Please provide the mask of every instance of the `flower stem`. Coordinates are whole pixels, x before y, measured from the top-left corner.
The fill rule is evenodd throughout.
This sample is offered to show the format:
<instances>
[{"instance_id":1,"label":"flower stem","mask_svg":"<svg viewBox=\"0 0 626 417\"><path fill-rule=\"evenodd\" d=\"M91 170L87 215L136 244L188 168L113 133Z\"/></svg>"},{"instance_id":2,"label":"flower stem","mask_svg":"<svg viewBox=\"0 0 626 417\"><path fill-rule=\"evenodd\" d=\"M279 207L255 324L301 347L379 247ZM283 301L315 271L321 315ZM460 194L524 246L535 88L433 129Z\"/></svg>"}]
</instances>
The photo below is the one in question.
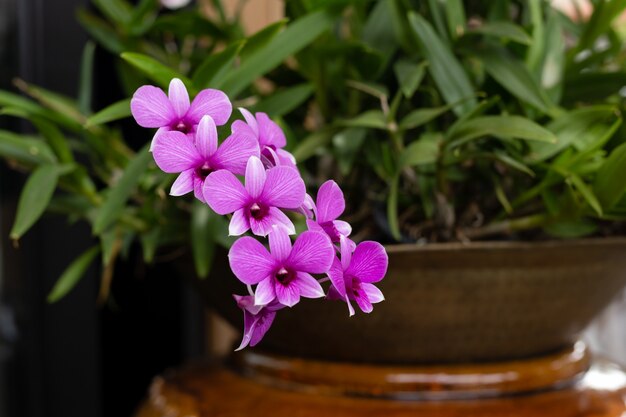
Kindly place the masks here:
<instances>
[{"instance_id":1,"label":"flower stem","mask_svg":"<svg viewBox=\"0 0 626 417\"><path fill-rule=\"evenodd\" d=\"M533 229L546 225L554 220L553 217L543 214L537 214L525 217L497 222L492 223L480 228L468 228L462 229L462 234L469 239L478 239L490 236L510 234L514 232Z\"/></svg>"}]
</instances>

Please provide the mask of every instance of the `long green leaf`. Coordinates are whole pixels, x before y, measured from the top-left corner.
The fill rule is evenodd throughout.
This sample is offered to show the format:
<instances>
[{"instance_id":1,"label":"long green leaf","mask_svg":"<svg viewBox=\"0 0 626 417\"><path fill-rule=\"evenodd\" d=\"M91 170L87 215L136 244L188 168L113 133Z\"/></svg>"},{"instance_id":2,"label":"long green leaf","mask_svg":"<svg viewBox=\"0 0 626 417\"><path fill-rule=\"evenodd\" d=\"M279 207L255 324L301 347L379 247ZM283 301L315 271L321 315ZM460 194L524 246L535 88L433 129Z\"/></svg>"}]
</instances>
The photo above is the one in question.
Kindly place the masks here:
<instances>
[{"instance_id":1,"label":"long green leaf","mask_svg":"<svg viewBox=\"0 0 626 417\"><path fill-rule=\"evenodd\" d=\"M18 240L42 215L51 199L57 184L59 176L63 173L67 171L68 167L59 165L47 164L38 167L31 175L27 181L20 196L17 209L15 222L11 230L10 235L11 239Z\"/></svg>"},{"instance_id":2,"label":"long green leaf","mask_svg":"<svg viewBox=\"0 0 626 417\"><path fill-rule=\"evenodd\" d=\"M483 49L475 54L484 62L484 67L488 74L505 89L519 99L533 106L544 113L548 113L553 106L546 95L540 88L522 61L518 60L503 49L490 48L488 49Z\"/></svg>"},{"instance_id":3,"label":"long green leaf","mask_svg":"<svg viewBox=\"0 0 626 417\"><path fill-rule=\"evenodd\" d=\"M207 206L196 201L194 204L191 217L191 240L194 263L197 273L200 278L206 278L210 271L215 249L215 240L213 227L214 221L211 219L216 216Z\"/></svg>"},{"instance_id":4,"label":"long green leaf","mask_svg":"<svg viewBox=\"0 0 626 417\"><path fill-rule=\"evenodd\" d=\"M219 88L224 77L232 67L237 56L244 46L245 41L239 41L233 43L221 52L208 56L197 69L192 76L192 81L194 85L198 90L206 88Z\"/></svg>"},{"instance_id":5,"label":"long green leaf","mask_svg":"<svg viewBox=\"0 0 626 417\"><path fill-rule=\"evenodd\" d=\"M398 127L402 130L406 130L413 129L417 127L421 126L431 121L448 111L449 111L451 106L440 106L442 107L419 109L415 110L411 112L402 119Z\"/></svg>"},{"instance_id":6,"label":"long green leaf","mask_svg":"<svg viewBox=\"0 0 626 417\"><path fill-rule=\"evenodd\" d=\"M621 117L617 114L614 106L595 106L572 111L557 118L546 127L557 136L558 141L554 143L531 143L527 162L534 163L544 161L556 155L564 149L570 146L574 146L581 151L599 147L609 140L621 122Z\"/></svg>"},{"instance_id":7,"label":"long green leaf","mask_svg":"<svg viewBox=\"0 0 626 417\"><path fill-rule=\"evenodd\" d=\"M93 229L95 234L100 234L112 224L119 216L122 212L126 202L130 196L133 190L139 182L152 157L147 144L131 161L125 170L120 179L110 190L105 200L103 205L99 210L98 215L94 223Z\"/></svg>"},{"instance_id":8,"label":"long green leaf","mask_svg":"<svg viewBox=\"0 0 626 417\"><path fill-rule=\"evenodd\" d=\"M594 181L593 190L604 210L607 211L613 207L622 197L626 191L626 143L619 146L613 150L608 158L598 172Z\"/></svg>"},{"instance_id":9,"label":"long green leaf","mask_svg":"<svg viewBox=\"0 0 626 417\"><path fill-rule=\"evenodd\" d=\"M349 127L359 127L372 128L386 130L387 126L386 119L382 111L378 110L371 110L363 113L351 119L345 120L338 122L339 125Z\"/></svg>"},{"instance_id":10,"label":"long green leaf","mask_svg":"<svg viewBox=\"0 0 626 417\"><path fill-rule=\"evenodd\" d=\"M422 51L426 57L429 63L428 71L437 85L443 97L448 104L456 104L453 109L456 114L460 116L472 110L476 105L476 100L471 98L475 95L473 87L466 72L451 51L442 41L437 35L429 23L423 17L413 12L409 12L409 21Z\"/></svg>"},{"instance_id":11,"label":"long green leaf","mask_svg":"<svg viewBox=\"0 0 626 417\"><path fill-rule=\"evenodd\" d=\"M78 107L81 112L85 115L91 113L91 104L93 84L93 70L95 51L95 45L92 41L88 41L83 48L83 52L81 64L79 88Z\"/></svg>"},{"instance_id":12,"label":"long green leaf","mask_svg":"<svg viewBox=\"0 0 626 417\"><path fill-rule=\"evenodd\" d=\"M53 303L59 300L75 287L75 286L82 277L87 269L91 264L99 252L99 247L95 245L73 261L62 274L47 297L48 303Z\"/></svg>"},{"instance_id":13,"label":"long green leaf","mask_svg":"<svg viewBox=\"0 0 626 417\"><path fill-rule=\"evenodd\" d=\"M31 136L19 135L9 131L0 130L0 156L11 160L15 160L23 163L30 164L55 163L57 160L53 152L47 144L41 140Z\"/></svg>"},{"instance_id":14,"label":"long green leaf","mask_svg":"<svg viewBox=\"0 0 626 417\"><path fill-rule=\"evenodd\" d=\"M56 126L37 116L34 116L30 118L32 122L37 128L42 135L46 138L52 149L58 158L59 161L63 163L70 163L74 162L74 158L68 143L68 141L61 131Z\"/></svg>"},{"instance_id":15,"label":"long green leaf","mask_svg":"<svg viewBox=\"0 0 626 417\"><path fill-rule=\"evenodd\" d=\"M261 111L266 113L271 117L279 117L289 113L293 110L298 107L310 97L313 92L313 86L307 83L294 86L277 92L269 97L264 99L251 108L255 111Z\"/></svg>"},{"instance_id":16,"label":"long green leaf","mask_svg":"<svg viewBox=\"0 0 626 417\"><path fill-rule=\"evenodd\" d=\"M568 181L578 190L585 200L594 211L601 217L603 213L602 207L600 203L594 193L592 189L577 175L572 173L568 177Z\"/></svg>"},{"instance_id":17,"label":"long green leaf","mask_svg":"<svg viewBox=\"0 0 626 417\"><path fill-rule=\"evenodd\" d=\"M92 116L87 119L86 126L87 127L99 125L125 118L131 116L130 103L130 99L124 99L108 106Z\"/></svg>"},{"instance_id":18,"label":"long green leaf","mask_svg":"<svg viewBox=\"0 0 626 417\"><path fill-rule=\"evenodd\" d=\"M427 61L418 64L407 60L398 60L394 66L394 71L402 92L407 99L411 98L419 86L423 79L425 74Z\"/></svg>"},{"instance_id":19,"label":"long green leaf","mask_svg":"<svg viewBox=\"0 0 626 417\"><path fill-rule=\"evenodd\" d=\"M501 138L515 138L533 141L538 141L552 143L557 143L557 138L552 132L530 120L520 116L482 116L467 121L461 124L449 134L448 140L449 142L448 148L453 148L472 140L487 136L493 136Z\"/></svg>"},{"instance_id":20,"label":"long green leaf","mask_svg":"<svg viewBox=\"0 0 626 417\"><path fill-rule=\"evenodd\" d=\"M415 166L435 163L439 154L439 147L441 139L439 136L433 136L428 134L407 146L400 156L400 166L402 167Z\"/></svg>"},{"instance_id":21,"label":"long green leaf","mask_svg":"<svg viewBox=\"0 0 626 417\"><path fill-rule=\"evenodd\" d=\"M119 35L117 34L112 26L102 19L85 10L80 9L77 14L77 18L83 28L101 45L110 52L116 55L125 50L125 46Z\"/></svg>"},{"instance_id":22,"label":"long green leaf","mask_svg":"<svg viewBox=\"0 0 626 417\"><path fill-rule=\"evenodd\" d=\"M236 96L260 76L275 68L287 58L300 50L315 40L324 32L330 28L334 20L326 11L317 11L297 20L292 23L283 31L262 48L248 57L239 68L231 72L222 85L222 89L226 91L228 95L232 97Z\"/></svg>"},{"instance_id":23,"label":"long green leaf","mask_svg":"<svg viewBox=\"0 0 626 417\"><path fill-rule=\"evenodd\" d=\"M494 22L487 22L479 26L467 30L466 35L478 34L510 40L525 45L530 45L532 41L531 37L519 26L506 21L496 21Z\"/></svg>"},{"instance_id":24,"label":"long green leaf","mask_svg":"<svg viewBox=\"0 0 626 417\"><path fill-rule=\"evenodd\" d=\"M400 241L402 238L401 233L399 227L398 215L399 173L393 177L393 178L389 186L389 195L387 201L387 216L388 222L390 229L391 234L396 241Z\"/></svg>"},{"instance_id":25,"label":"long green leaf","mask_svg":"<svg viewBox=\"0 0 626 417\"><path fill-rule=\"evenodd\" d=\"M154 81L163 88L168 88L170 81L174 78L180 78L189 90L193 84L189 79L173 69L150 57L139 53L129 52L125 52L121 54L121 58L131 64L149 78Z\"/></svg>"},{"instance_id":26,"label":"long green leaf","mask_svg":"<svg viewBox=\"0 0 626 417\"><path fill-rule=\"evenodd\" d=\"M289 19L283 19L265 27L254 34L247 39L240 54L243 61L250 56L266 46L270 42L283 30Z\"/></svg>"}]
</instances>

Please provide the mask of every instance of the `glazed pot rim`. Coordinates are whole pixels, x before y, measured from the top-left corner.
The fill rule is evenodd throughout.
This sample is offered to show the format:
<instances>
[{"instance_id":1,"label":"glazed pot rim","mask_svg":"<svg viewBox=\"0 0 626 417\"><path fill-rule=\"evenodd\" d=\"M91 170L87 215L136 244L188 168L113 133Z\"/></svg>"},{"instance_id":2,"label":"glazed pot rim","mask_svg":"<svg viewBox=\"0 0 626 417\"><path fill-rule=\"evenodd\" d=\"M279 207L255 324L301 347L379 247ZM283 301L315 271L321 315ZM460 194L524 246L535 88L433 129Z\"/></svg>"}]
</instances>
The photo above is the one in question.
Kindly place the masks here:
<instances>
[{"instance_id":1,"label":"glazed pot rim","mask_svg":"<svg viewBox=\"0 0 626 417\"><path fill-rule=\"evenodd\" d=\"M408 243L384 245L388 253L429 252L449 252L497 250L500 251L505 251L564 248L571 247L597 247L624 246L626 249L626 236L620 236L616 237L601 237L574 239L564 239L560 240L554 239L542 241L475 241L466 243L460 242L431 243L421 244Z\"/></svg>"}]
</instances>

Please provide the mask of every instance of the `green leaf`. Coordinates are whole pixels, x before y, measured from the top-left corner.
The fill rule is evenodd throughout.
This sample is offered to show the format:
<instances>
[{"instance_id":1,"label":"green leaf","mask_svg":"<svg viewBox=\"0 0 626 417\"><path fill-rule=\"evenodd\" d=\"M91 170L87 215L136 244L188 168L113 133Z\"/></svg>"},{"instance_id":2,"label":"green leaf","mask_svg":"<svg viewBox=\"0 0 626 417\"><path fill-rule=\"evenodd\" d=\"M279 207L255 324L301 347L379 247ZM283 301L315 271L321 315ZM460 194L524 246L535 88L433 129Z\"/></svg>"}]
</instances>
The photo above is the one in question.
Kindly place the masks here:
<instances>
[{"instance_id":1,"label":"green leaf","mask_svg":"<svg viewBox=\"0 0 626 417\"><path fill-rule=\"evenodd\" d=\"M89 127L99 125L125 118L131 116L130 99L124 99L108 106L92 116L87 119L85 127Z\"/></svg>"},{"instance_id":2,"label":"green leaf","mask_svg":"<svg viewBox=\"0 0 626 417\"><path fill-rule=\"evenodd\" d=\"M453 148L472 140L487 136L493 136L505 139L510 137L527 140L553 143L557 143L557 137L550 131L530 120L520 116L483 116L468 120L463 123L458 125L454 130L449 133L448 139L449 143L448 147Z\"/></svg>"},{"instance_id":3,"label":"green leaf","mask_svg":"<svg viewBox=\"0 0 626 417\"><path fill-rule=\"evenodd\" d=\"M77 18L83 28L101 45L107 50L113 54L117 55L122 52L125 48L124 44L119 36L111 25L104 20L83 9L80 9L77 14Z\"/></svg>"},{"instance_id":4,"label":"green leaf","mask_svg":"<svg viewBox=\"0 0 626 417\"><path fill-rule=\"evenodd\" d=\"M44 142L31 136L22 135L18 135L12 132L0 130L0 156L10 160L13 159L23 163L38 165L44 163L53 163L57 161L56 157L48 145Z\"/></svg>"},{"instance_id":5,"label":"green leaf","mask_svg":"<svg viewBox=\"0 0 626 417\"><path fill-rule=\"evenodd\" d=\"M246 59L251 55L263 48L277 36L283 29L286 25L289 19L282 19L263 28L248 38L240 54L242 60Z\"/></svg>"},{"instance_id":6,"label":"green leaf","mask_svg":"<svg viewBox=\"0 0 626 417\"><path fill-rule=\"evenodd\" d=\"M506 21L496 21L494 22L486 22L480 26L468 29L466 33L468 35L477 34L496 37L513 41L525 45L531 45L532 41L531 37L524 31L524 29L517 25Z\"/></svg>"},{"instance_id":7,"label":"green leaf","mask_svg":"<svg viewBox=\"0 0 626 417\"><path fill-rule=\"evenodd\" d=\"M260 76L275 68L287 58L314 41L317 37L330 28L334 20L330 15L323 11L317 11L300 18L292 23L282 32L256 52L251 54L236 70L232 71L223 83L222 88L231 97L236 96Z\"/></svg>"},{"instance_id":8,"label":"green leaf","mask_svg":"<svg viewBox=\"0 0 626 417\"><path fill-rule=\"evenodd\" d=\"M192 81L194 85L198 90L206 88L219 88L221 83L228 71L232 69L234 63L237 56L244 46L245 41L238 41L233 43L221 52L210 55L198 66L192 77Z\"/></svg>"},{"instance_id":9,"label":"green leaf","mask_svg":"<svg viewBox=\"0 0 626 417\"><path fill-rule=\"evenodd\" d=\"M320 150L324 150L326 146L330 143L334 134L334 130L327 129L315 132L309 135L296 146L293 152L295 159L300 163L313 156Z\"/></svg>"},{"instance_id":10,"label":"green leaf","mask_svg":"<svg viewBox=\"0 0 626 417\"><path fill-rule=\"evenodd\" d=\"M583 237L595 233L599 227L592 222L584 219L578 220L563 220L551 223L544 227L544 229L549 235L557 237L570 239Z\"/></svg>"},{"instance_id":11,"label":"green leaf","mask_svg":"<svg viewBox=\"0 0 626 417\"><path fill-rule=\"evenodd\" d=\"M399 227L398 214L399 174L396 174L389 185L389 195L387 201L387 216L391 234L396 241L401 241L402 237Z\"/></svg>"},{"instance_id":12,"label":"green leaf","mask_svg":"<svg viewBox=\"0 0 626 417\"><path fill-rule=\"evenodd\" d=\"M423 17L413 12L409 12L409 21L422 51L429 63L429 72L436 84L443 97L448 104L456 104L453 109L456 114L460 116L472 110L476 105L476 101L472 98L475 94L473 87L466 72L451 51L436 34L429 23Z\"/></svg>"},{"instance_id":13,"label":"green leaf","mask_svg":"<svg viewBox=\"0 0 626 417\"><path fill-rule=\"evenodd\" d=\"M386 119L382 111L378 110L371 110L363 113L355 117L356 118L340 121L338 123L339 125L349 127L359 127L372 128L386 130L387 126Z\"/></svg>"},{"instance_id":14,"label":"green leaf","mask_svg":"<svg viewBox=\"0 0 626 417\"><path fill-rule=\"evenodd\" d=\"M158 226L153 226L146 232L140 235L140 239L143 251L143 256L144 262L148 263L152 263L158 246L159 240L161 233L161 228Z\"/></svg>"},{"instance_id":15,"label":"green leaf","mask_svg":"<svg viewBox=\"0 0 626 417\"><path fill-rule=\"evenodd\" d=\"M165 89L169 88L169 83L173 78L177 78L181 79L188 89L191 89L193 83L189 79L173 69L150 57L139 53L129 52L124 52L119 56L132 65L149 78Z\"/></svg>"},{"instance_id":16,"label":"green leaf","mask_svg":"<svg viewBox=\"0 0 626 417\"><path fill-rule=\"evenodd\" d=\"M427 62L422 62L418 64L407 60L398 60L394 66L394 71L400 87L405 97L409 99L412 97L422 81L425 73Z\"/></svg>"},{"instance_id":17,"label":"green leaf","mask_svg":"<svg viewBox=\"0 0 626 417\"><path fill-rule=\"evenodd\" d=\"M619 94L621 88L626 87L626 71L607 72L601 71L592 71L579 74L576 74L565 79L563 90L563 101L567 103L604 101L611 96Z\"/></svg>"},{"instance_id":18,"label":"green leaf","mask_svg":"<svg viewBox=\"0 0 626 417\"><path fill-rule=\"evenodd\" d=\"M95 245L73 261L62 274L47 297L48 303L53 303L59 300L67 294L78 282L83 276L85 272L91 264L99 252L99 247Z\"/></svg>"},{"instance_id":19,"label":"green leaf","mask_svg":"<svg viewBox=\"0 0 626 417\"><path fill-rule=\"evenodd\" d=\"M367 134L367 129L355 127L356 128L349 128L337 133L333 138L333 145L335 152L336 158L340 171L344 175L348 175L351 171L357 155L363 144Z\"/></svg>"},{"instance_id":20,"label":"green leaf","mask_svg":"<svg viewBox=\"0 0 626 417\"><path fill-rule=\"evenodd\" d=\"M132 18L132 10L129 4L122 0L92 0L93 4L102 12L102 14L112 21L119 25L125 26Z\"/></svg>"},{"instance_id":21,"label":"green leaf","mask_svg":"<svg viewBox=\"0 0 626 417\"><path fill-rule=\"evenodd\" d=\"M464 6L464 2L461 0L447 0L445 3L445 8L449 31L451 40L454 40L463 35L465 31L466 19Z\"/></svg>"},{"instance_id":22,"label":"green leaf","mask_svg":"<svg viewBox=\"0 0 626 417\"><path fill-rule=\"evenodd\" d=\"M407 146L400 156L400 166L402 167L415 166L435 163L439 155L439 151L441 140L441 136L439 135L425 134L418 140Z\"/></svg>"},{"instance_id":23,"label":"green leaf","mask_svg":"<svg viewBox=\"0 0 626 417\"><path fill-rule=\"evenodd\" d=\"M526 160L530 163L535 163L547 160L573 144L578 150L584 150L601 147L612 136L621 122L621 118L616 113L615 106L595 106L576 110L563 114L547 125L548 129L554 133L559 140L554 143L530 143L530 151Z\"/></svg>"},{"instance_id":24,"label":"green leaf","mask_svg":"<svg viewBox=\"0 0 626 417\"><path fill-rule=\"evenodd\" d=\"M570 53L573 60L577 53L587 49L591 49L597 39L608 31L614 19L618 17L622 13L626 7L626 0L603 0L594 3L594 10L592 15L584 28L583 32L576 46Z\"/></svg>"},{"instance_id":25,"label":"green leaf","mask_svg":"<svg viewBox=\"0 0 626 417\"><path fill-rule=\"evenodd\" d=\"M85 45L83 52L81 63L80 78L79 88L78 107L83 114L87 114L91 112L91 105L93 81L93 68L95 52L95 44L89 40Z\"/></svg>"},{"instance_id":26,"label":"green leaf","mask_svg":"<svg viewBox=\"0 0 626 417\"><path fill-rule=\"evenodd\" d=\"M442 107L419 109L413 111L404 117L401 121L399 125L400 130L406 130L413 129L417 127L421 126L433 120L446 112L450 110L451 106L442 106Z\"/></svg>"},{"instance_id":27,"label":"green leaf","mask_svg":"<svg viewBox=\"0 0 626 417\"><path fill-rule=\"evenodd\" d=\"M313 94L313 87L311 84L305 83L281 90L264 99L251 108L255 111L261 111L266 113L271 117L279 117L289 113L298 107L308 99Z\"/></svg>"},{"instance_id":28,"label":"green leaf","mask_svg":"<svg viewBox=\"0 0 626 417\"><path fill-rule=\"evenodd\" d=\"M194 263L198 276L202 278L206 278L210 272L212 261L214 256L215 242L212 218L217 216L204 204L195 200L191 217L191 240Z\"/></svg>"},{"instance_id":29,"label":"green leaf","mask_svg":"<svg viewBox=\"0 0 626 417\"><path fill-rule=\"evenodd\" d=\"M10 235L11 239L18 240L42 215L51 199L57 184L59 176L68 171L68 166L46 164L38 167L31 175L28 179L21 193L17 209L15 222L11 230Z\"/></svg>"},{"instance_id":30,"label":"green leaf","mask_svg":"<svg viewBox=\"0 0 626 417\"><path fill-rule=\"evenodd\" d=\"M5 106L2 110L2 114L12 115L18 117L28 119L32 116L39 116L55 123L63 127L73 131L82 131L82 127L73 120L65 115L60 114L43 107L37 103L15 94L0 90L0 106Z\"/></svg>"},{"instance_id":31,"label":"green leaf","mask_svg":"<svg viewBox=\"0 0 626 417\"><path fill-rule=\"evenodd\" d=\"M58 158L59 161L63 163L70 163L74 162L74 158L69 146L68 141L61 131L56 126L37 116L30 117L32 122L43 136L46 138L52 149Z\"/></svg>"},{"instance_id":32,"label":"green leaf","mask_svg":"<svg viewBox=\"0 0 626 417\"><path fill-rule=\"evenodd\" d=\"M597 173L593 186L593 190L599 201L601 206L607 211L613 207L622 197L626 191L626 143L619 146L613 150L606 161Z\"/></svg>"},{"instance_id":33,"label":"green leaf","mask_svg":"<svg viewBox=\"0 0 626 417\"><path fill-rule=\"evenodd\" d=\"M547 113L554 107L546 95L540 88L522 61L518 60L503 49L490 48L488 49L483 49L475 54L483 61L485 71L497 82L505 89L519 99L533 106L542 112Z\"/></svg>"},{"instance_id":34,"label":"green leaf","mask_svg":"<svg viewBox=\"0 0 626 417\"><path fill-rule=\"evenodd\" d=\"M100 234L112 224L119 216L122 212L126 202L134 189L141 179L141 176L147 168L152 157L147 144L129 163L118 182L111 188L105 200L103 205L99 210L98 215L94 223L93 229L95 234Z\"/></svg>"},{"instance_id":35,"label":"green leaf","mask_svg":"<svg viewBox=\"0 0 626 417\"><path fill-rule=\"evenodd\" d=\"M389 0L379 0L369 14L362 30L362 40L365 44L379 52L383 55L385 62L389 59L398 48L394 31L394 26L392 12L392 6Z\"/></svg>"},{"instance_id":36,"label":"green leaf","mask_svg":"<svg viewBox=\"0 0 626 417\"><path fill-rule=\"evenodd\" d=\"M575 174L570 173L567 178L570 183L577 189L586 201L599 216L602 216L603 212L602 207L600 203L594 193L592 189L583 181L581 177Z\"/></svg>"}]
</instances>

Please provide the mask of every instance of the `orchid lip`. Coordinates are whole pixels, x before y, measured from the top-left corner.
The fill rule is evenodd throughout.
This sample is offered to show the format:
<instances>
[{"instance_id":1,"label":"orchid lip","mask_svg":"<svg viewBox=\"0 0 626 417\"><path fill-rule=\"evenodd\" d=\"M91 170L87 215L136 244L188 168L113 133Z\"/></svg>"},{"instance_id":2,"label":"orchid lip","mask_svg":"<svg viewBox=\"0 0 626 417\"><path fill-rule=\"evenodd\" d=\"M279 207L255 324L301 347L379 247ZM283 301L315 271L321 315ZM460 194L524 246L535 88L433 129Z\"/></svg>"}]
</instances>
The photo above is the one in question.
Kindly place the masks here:
<instances>
[{"instance_id":1,"label":"orchid lip","mask_svg":"<svg viewBox=\"0 0 626 417\"><path fill-rule=\"evenodd\" d=\"M206 163L200 167L197 168L195 172L197 176L203 179L204 179L210 174L213 172L213 169Z\"/></svg>"},{"instance_id":2,"label":"orchid lip","mask_svg":"<svg viewBox=\"0 0 626 417\"><path fill-rule=\"evenodd\" d=\"M249 208L250 216L255 219L258 220L262 219L267 213L268 212L268 208L258 203L253 203Z\"/></svg>"},{"instance_id":3,"label":"orchid lip","mask_svg":"<svg viewBox=\"0 0 626 417\"><path fill-rule=\"evenodd\" d=\"M180 120L172 126L172 129L180 132L186 134L192 131L192 127L190 126L182 120Z\"/></svg>"},{"instance_id":4,"label":"orchid lip","mask_svg":"<svg viewBox=\"0 0 626 417\"><path fill-rule=\"evenodd\" d=\"M286 286L293 280L294 276L294 274L283 267L282 267L275 273L275 277L278 282L282 285Z\"/></svg>"}]
</instances>

